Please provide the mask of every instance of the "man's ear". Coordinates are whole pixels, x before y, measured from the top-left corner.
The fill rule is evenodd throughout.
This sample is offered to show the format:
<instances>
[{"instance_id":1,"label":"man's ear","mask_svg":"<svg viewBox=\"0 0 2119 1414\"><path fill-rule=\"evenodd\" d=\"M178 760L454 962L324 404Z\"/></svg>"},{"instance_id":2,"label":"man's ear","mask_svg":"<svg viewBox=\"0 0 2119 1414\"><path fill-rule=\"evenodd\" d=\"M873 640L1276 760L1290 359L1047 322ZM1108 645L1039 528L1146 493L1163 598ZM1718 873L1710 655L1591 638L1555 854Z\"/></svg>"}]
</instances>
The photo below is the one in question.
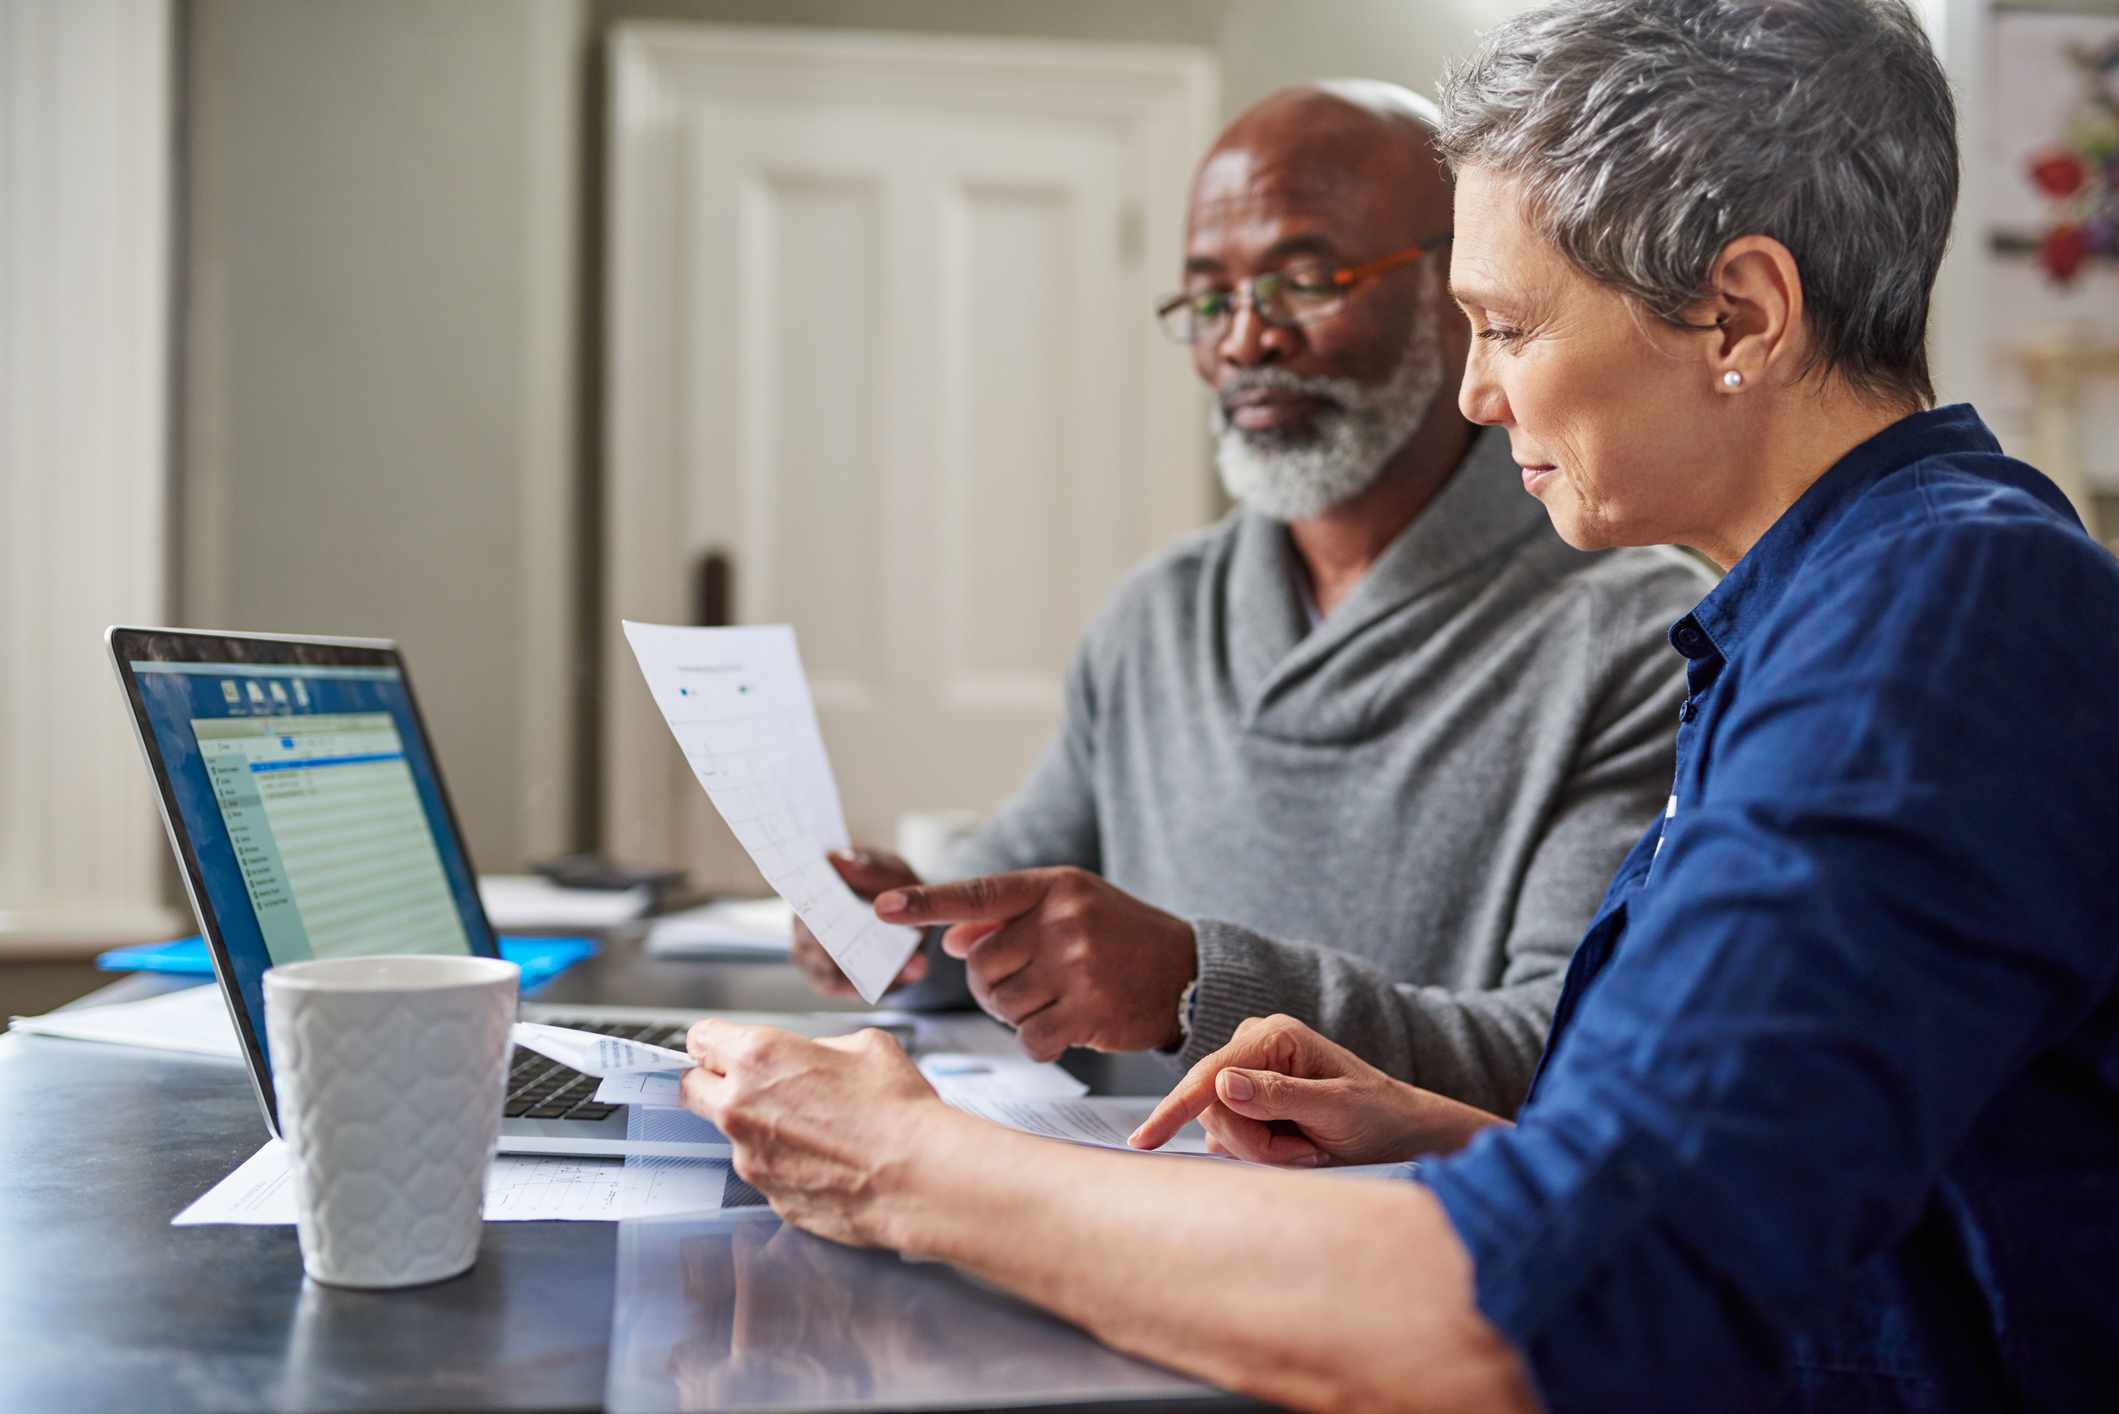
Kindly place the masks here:
<instances>
[{"instance_id":1,"label":"man's ear","mask_svg":"<svg viewBox=\"0 0 2119 1414\"><path fill-rule=\"evenodd\" d=\"M1743 236L1726 244L1708 277L1710 293L1701 303L1717 331L1711 340L1710 371L1720 389L1735 394L1775 374L1791 380L1804 361L1803 289L1795 260L1784 245L1769 236Z\"/></svg>"}]
</instances>

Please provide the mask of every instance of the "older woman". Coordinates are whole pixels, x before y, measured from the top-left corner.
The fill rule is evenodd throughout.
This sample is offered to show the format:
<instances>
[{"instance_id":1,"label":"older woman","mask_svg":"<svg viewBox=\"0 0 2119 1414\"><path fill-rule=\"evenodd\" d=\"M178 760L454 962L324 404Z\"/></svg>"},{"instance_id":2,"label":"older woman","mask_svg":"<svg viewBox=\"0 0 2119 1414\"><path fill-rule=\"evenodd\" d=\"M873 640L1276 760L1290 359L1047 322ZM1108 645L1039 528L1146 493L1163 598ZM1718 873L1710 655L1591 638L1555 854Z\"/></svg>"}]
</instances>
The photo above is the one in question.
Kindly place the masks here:
<instances>
[{"instance_id":1,"label":"older woman","mask_svg":"<svg viewBox=\"0 0 2119 1414\"><path fill-rule=\"evenodd\" d=\"M1669 636L1689 683L1670 804L1623 865L1575 959L1543 1071L1516 1127L1392 1080L1285 1018L1253 1023L1177 1087L1135 1141L1156 1144L1194 1113L1237 1156L1304 1165L1440 1153L1410 1182L1337 1184L1232 1165L1154 1164L1000 1133L940 1106L908 1062L880 1037L833 1045L702 1022L687 1098L736 1140L739 1166L791 1221L836 1238L942 1257L1050 1307L1113 1343L1267 1398L1320 1407L2107 1408L2119 1381L2119 895L2119 565L2087 538L2049 482L2004 455L1969 407L1932 409L1923 330L1955 198L1954 116L1944 76L1904 0L1572 0L1504 24L1448 85L1442 143L1457 173L1452 289L1478 337L1460 398L1466 417L1506 428L1528 490L1575 545L1685 543L1720 561L1727 577ZM1004 927L1006 893L979 882L883 897L884 917Z\"/></svg>"}]
</instances>

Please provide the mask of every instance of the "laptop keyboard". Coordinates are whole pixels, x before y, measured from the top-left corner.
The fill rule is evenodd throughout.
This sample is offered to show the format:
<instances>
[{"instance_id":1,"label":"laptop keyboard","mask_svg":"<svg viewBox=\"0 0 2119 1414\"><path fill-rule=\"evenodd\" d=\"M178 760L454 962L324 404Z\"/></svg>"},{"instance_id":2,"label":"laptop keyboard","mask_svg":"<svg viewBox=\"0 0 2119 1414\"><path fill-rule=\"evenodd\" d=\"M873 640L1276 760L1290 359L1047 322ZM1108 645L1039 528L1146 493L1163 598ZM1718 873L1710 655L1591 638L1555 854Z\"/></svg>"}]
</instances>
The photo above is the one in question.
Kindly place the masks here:
<instances>
[{"instance_id":1,"label":"laptop keyboard","mask_svg":"<svg viewBox=\"0 0 2119 1414\"><path fill-rule=\"evenodd\" d=\"M505 1118L515 1118L601 1121L620 1107L595 1103L593 1097L601 1081L535 1052L519 1048L508 1078ZM567 1021L575 1029L677 1049L683 1048L687 1027L653 1024L638 1025Z\"/></svg>"}]
</instances>

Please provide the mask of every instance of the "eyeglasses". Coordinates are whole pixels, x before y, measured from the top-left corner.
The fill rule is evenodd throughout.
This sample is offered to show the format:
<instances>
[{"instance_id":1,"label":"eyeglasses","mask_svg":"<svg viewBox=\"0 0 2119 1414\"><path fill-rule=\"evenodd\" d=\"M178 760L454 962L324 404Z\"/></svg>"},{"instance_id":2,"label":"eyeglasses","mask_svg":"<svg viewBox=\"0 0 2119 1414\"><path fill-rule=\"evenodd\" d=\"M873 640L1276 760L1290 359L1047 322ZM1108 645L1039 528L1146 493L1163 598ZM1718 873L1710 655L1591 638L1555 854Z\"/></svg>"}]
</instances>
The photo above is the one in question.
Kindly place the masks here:
<instances>
[{"instance_id":1,"label":"eyeglasses","mask_svg":"<svg viewBox=\"0 0 2119 1414\"><path fill-rule=\"evenodd\" d=\"M1321 322L1337 313L1354 286L1418 260L1451 241L1446 233L1364 264L1329 269L1297 268L1266 273L1228 288L1188 291L1168 296L1156 304L1157 322L1173 341L1184 344L1213 343L1224 337L1239 305L1248 303L1262 322L1288 329Z\"/></svg>"}]
</instances>

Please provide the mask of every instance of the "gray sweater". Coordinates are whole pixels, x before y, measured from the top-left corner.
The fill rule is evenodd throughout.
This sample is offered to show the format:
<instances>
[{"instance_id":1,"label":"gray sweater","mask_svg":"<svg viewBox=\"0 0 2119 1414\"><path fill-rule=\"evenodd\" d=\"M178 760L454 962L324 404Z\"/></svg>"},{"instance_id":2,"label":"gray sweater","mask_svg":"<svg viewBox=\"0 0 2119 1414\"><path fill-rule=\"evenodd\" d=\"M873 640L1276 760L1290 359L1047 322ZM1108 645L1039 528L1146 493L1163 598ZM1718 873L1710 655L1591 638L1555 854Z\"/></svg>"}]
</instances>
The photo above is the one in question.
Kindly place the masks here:
<instances>
[{"instance_id":1,"label":"gray sweater","mask_svg":"<svg viewBox=\"0 0 2119 1414\"><path fill-rule=\"evenodd\" d=\"M1311 629L1297 554L1280 524L1242 511L1180 542L1130 576L1089 631L1067 679L1064 728L1022 789L949 860L952 877L1063 863L1082 867L1194 924L1200 973L1183 1065L1223 1045L1243 1018L1280 1011L1297 1016L1396 1076L1507 1116L1519 1105L1539 1056L1568 958L1618 862L1665 801L1683 676L1663 635L1713 584L1703 567L1674 551L1574 552L1553 535L1541 505L1524 493L1504 435L1487 431L1445 487L1327 619ZM937 975L906 1002L964 997L961 966L936 953Z\"/></svg>"}]
</instances>

